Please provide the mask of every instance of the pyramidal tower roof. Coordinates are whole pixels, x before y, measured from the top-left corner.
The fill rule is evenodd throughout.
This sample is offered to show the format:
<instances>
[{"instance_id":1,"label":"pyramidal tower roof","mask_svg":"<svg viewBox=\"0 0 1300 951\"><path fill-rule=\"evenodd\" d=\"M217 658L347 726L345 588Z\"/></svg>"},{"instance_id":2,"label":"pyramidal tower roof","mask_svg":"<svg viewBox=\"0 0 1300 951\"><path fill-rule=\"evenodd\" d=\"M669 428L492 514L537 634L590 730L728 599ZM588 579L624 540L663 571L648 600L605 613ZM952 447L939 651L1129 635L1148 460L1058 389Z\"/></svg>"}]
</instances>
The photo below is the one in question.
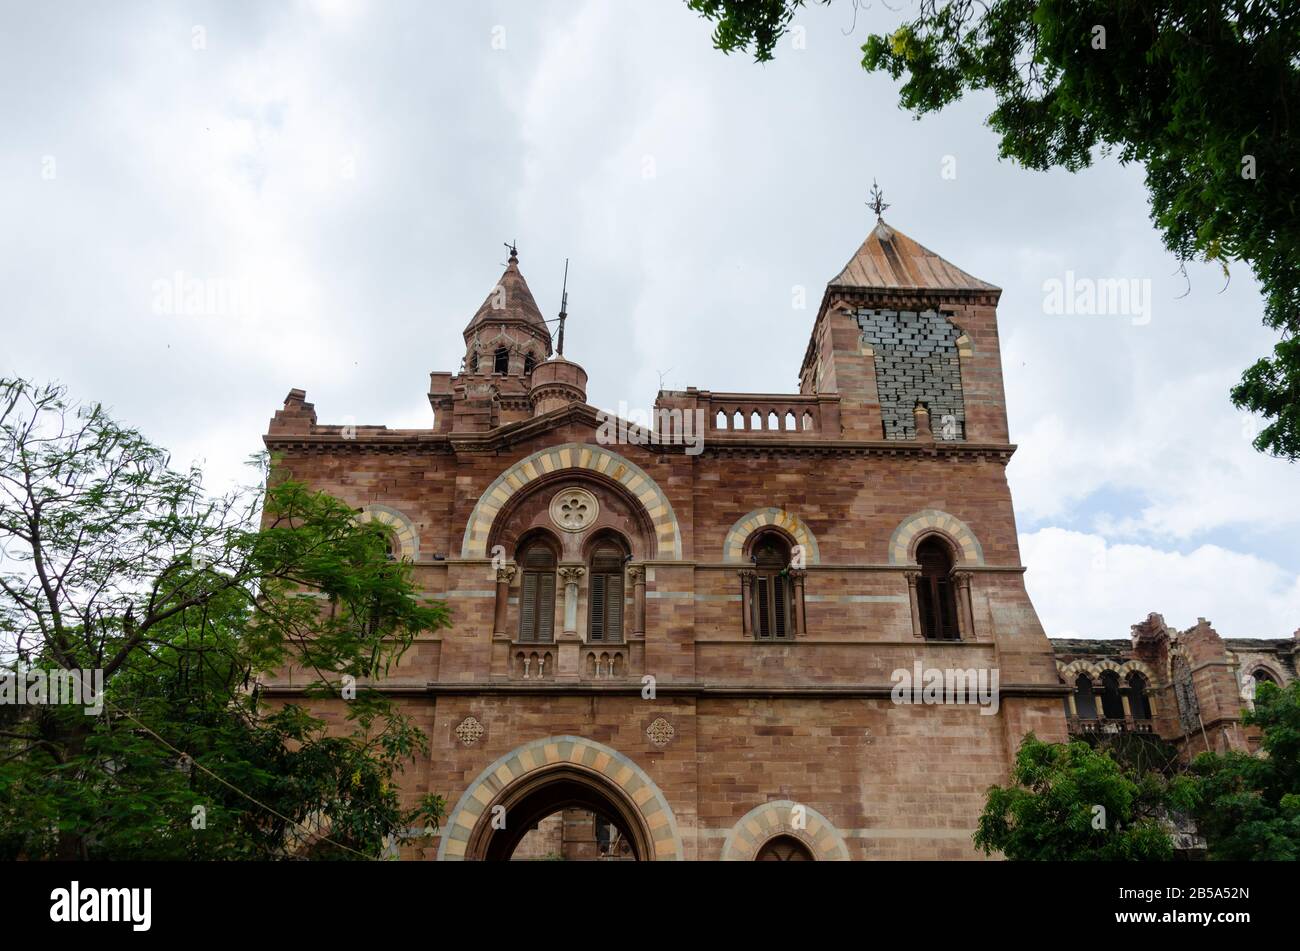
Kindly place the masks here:
<instances>
[{"instance_id":1,"label":"pyramidal tower roof","mask_svg":"<svg viewBox=\"0 0 1300 951\"><path fill-rule=\"evenodd\" d=\"M483 324L506 320L518 320L528 323L549 337L549 329L519 268L516 250L512 246L507 266L502 276L479 308L466 328L467 333Z\"/></svg>"},{"instance_id":2,"label":"pyramidal tower roof","mask_svg":"<svg viewBox=\"0 0 1300 951\"><path fill-rule=\"evenodd\" d=\"M830 287L862 289L936 290L941 291L998 291L997 287L967 273L878 218L876 225L854 255L835 278L828 283Z\"/></svg>"}]
</instances>

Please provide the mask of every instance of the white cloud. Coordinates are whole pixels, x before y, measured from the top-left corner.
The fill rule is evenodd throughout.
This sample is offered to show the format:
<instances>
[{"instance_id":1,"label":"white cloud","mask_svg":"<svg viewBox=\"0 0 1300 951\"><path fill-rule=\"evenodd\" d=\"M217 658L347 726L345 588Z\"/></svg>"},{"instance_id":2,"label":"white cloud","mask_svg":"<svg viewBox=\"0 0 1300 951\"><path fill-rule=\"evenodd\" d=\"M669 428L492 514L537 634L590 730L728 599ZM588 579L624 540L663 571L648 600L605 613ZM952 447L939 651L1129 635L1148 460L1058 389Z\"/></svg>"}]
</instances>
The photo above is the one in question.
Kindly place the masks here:
<instances>
[{"instance_id":1,"label":"white cloud","mask_svg":"<svg viewBox=\"0 0 1300 951\"><path fill-rule=\"evenodd\" d=\"M1026 582L1032 600L1049 637L1128 637L1130 627L1153 612L1162 614L1168 623L1182 630L1195 624L1198 617L1208 618L1222 637L1287 637L1300 623L1300 576L1255 555L1225 550L1215 545L1203 545L1185 554L1137 544L1110 544L1101 536L1055 528L1020 535L1022 559L1027 568Z\"/></svg>"}]
</instances>

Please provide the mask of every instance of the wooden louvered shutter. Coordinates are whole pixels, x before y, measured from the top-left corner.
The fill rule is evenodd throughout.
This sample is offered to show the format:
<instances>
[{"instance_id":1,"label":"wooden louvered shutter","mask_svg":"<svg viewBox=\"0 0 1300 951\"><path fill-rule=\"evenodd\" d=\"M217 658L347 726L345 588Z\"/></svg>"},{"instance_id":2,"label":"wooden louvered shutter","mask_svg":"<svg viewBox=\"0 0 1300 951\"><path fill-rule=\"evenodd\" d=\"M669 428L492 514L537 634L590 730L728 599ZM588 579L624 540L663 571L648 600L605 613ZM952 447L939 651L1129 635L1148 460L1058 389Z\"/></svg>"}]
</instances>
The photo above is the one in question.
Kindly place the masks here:
<instances>
[{"instance_id":1,"label":"wooden louvered shutter","mask_svg":"<svg viewBox=\"0 0 1300 951\"><path fill-rule=\"evenodd\" d=\"M933 639L959 639L956 611L956 602L954 586L951 578L952 560L946 546L936 538L924 540L917 550L917 560L922 572L917 587L919 612L921 616L923 636Z\"/></svg>"},{"instance_id":2,"label":"wooden louvered shutter","mask_svg":"<svg viewBox=\"0 0 1300 951\"><path fill-rule=\"evenodd\" d=\"M623 612L623 582L622 575L625 552L619 548L606 544L593 551L591 562L588 611L589 621L589 640L594 641L617 642L622 640Z\"/></svg>"},{"instance_id":3,"label":"wooden louvered shutter","mask_svg":"<svg viewBox=\"0 0 1300 951\"><path fill-rule=\"evenodd\" d=\"M555 612L555 600L556 580L555 575L552 571L539 576L540 586L538 601L538 640L550 643L553 639Z\"/></svg>"},{"instance_id":4,"label":"wooden louvered shutter","mask_svg":"<svg viewBox=\"0 0 1300 951\"><path fill-rule=\"evenodd\" d=\"M550 550L540 545L534 545L525 552L521 560L524 568L521 584L520 609L520 640L530 642L548 642L553 638L555 594L554 556Z\"/></svg>"},{"instance_id":5,"label":"wooden louvered shutter","mask_svg":"<svg viewBox=\"0 0 1300 951\"><path fill-rule=\"evenodd\" d=\"M590 627L589 640L594 641L601 641L605 639L606 618L606 575L592 573L589 595L589 607Z\"/></svg>"},{"instance_id":6,"label":"wooden louvered shutter","mask_svg":"<svg viewBox=\"0 0 1300 951\"><path fill-rule=\"evenodd\" d=\"M768 576L757 576L754 583L754 595L756 610L756 616L755 633L760 638L771 638L769 592L770 586Z\"/></svg>"},{"instance_id":7,"label":"wooden louvered shutter","mask_svg":"<svg viewBox=\"0 0 1300 951\"><path fill-rule=\"evenodd\" d=\"M921 619L923 637L932 639L937 637L934 607L934 600L931 581L929 577L923 576L917 585L918 609Z\"/></svg>"},{"instance_id":8,"label":"wooden louvered shutter","mask_svg":"<svg viewBox=\"0 0 1300 951\"><path fill-rule=\"evenodd\" d=\"M773 599L774 603L773 612L773 637L783 638L788 635L788 607L787 584L786 579L778 575L772 578Z\"/></svg>"},{"instance_id":9,"label":"wooden louvered shutter","mask_svg":"<svg viewBox=\"0 0 1300 951\"><path fill-rule=\"evenodd\" d=\"M939 617L941 637L945 639L954 639L958 637L955 596L953 585L949 577L945 576L936 579L937 599L940 610Z\"/></svg>"},{"instance_id":10,"label":"wooden louvered shutter","mask_svg":"<svg viewBox=\"0 0 1300 951\"><path fill-rule=\"evenodd\" d=\"M754 582L753 598L755 607L754 630L756 637L765 639L784 638L790 637L790 609L789 580L782 574L788 559L788 554L783 545L774 538L768 537L757 543L755 549L756 576Z\"/></svg>"},{"instance_id":11,"label":"wooden louvered shutter","mask_svg":"<svg viewBox=\"0 0 1300 951\"><path fill-rule=\"evenodd\" d=\"M606 640L612 642L620 642L622 638L622 628L624 599L622 574L606 574L606 597L607 603L606 626Z\"/></svg>"},{"instance_id":12,"label":"wooden louvered shutter","mask_svg":"<svg viewBox=\"0 0 1300 951\"><path fill-rule=\"evenodd\" d=\"M538 574L526 571L522 577L520 604L521 614L520 641L535 641L537 637L537 619L536 606L538 583Z\"/></svg>"}]
</instances>

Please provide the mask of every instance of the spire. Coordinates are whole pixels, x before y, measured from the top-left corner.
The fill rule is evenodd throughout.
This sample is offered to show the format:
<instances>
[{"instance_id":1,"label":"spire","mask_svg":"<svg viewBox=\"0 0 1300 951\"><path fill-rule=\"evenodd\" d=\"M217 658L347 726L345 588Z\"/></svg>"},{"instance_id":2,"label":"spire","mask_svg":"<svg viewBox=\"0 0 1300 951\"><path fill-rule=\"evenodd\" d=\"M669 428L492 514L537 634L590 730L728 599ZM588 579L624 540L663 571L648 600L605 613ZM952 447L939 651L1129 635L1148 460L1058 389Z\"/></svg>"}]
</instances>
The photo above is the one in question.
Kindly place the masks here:
<instances>
[{"instance_id":1,"label":"spire","mask_svg":"<svg viewBox=\"0 0 1300 951\"><path fill-rule=\"evenodd\" d=\"M519 268L517 250L513 242L506 244L510 252L506 268L500 279L479 308L465 330L466 336L482 325L510 321L518 321L528 324L536 331L545 336L549 346L550 335L543 317Z\"/></svg>"}]
</instances>

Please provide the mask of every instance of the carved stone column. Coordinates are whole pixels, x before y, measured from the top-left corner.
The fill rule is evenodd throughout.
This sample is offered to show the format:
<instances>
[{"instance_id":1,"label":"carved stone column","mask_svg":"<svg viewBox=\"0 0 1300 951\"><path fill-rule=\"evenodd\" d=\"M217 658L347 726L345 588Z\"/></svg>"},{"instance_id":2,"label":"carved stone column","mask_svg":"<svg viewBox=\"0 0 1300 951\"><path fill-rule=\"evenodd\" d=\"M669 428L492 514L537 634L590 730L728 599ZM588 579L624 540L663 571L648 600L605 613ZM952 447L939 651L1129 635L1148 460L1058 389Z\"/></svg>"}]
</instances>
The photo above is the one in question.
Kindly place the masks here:
<instances>
[{"instance_id":1,"label":"carved stone column","mask_svg":"<svg viewBox=\"0 0 1300 951\"><path fill-rule=\"evenodd\" d=\"M637 565L630 565L627 570L628 579L633 591L633 613L632 636L636 638L643 638L645 634L645 570L643 566Z\"/></svg>"},{"instance_id":2,"label":"carved stone column","mask_svg":"<svg viewBox=\"0 0 1300 951\"><path fill-rule=\"evenodd\" d=\"M923 635L919 607L917 587L921 574L919 570L909 570L904 572L908 586L911 619L913 636L920 639Z\"/></svg>"},{"instance_id":3,"label":"carved stone column","mask_svg":"<svg viewBox=\"0 0 1300 951\"><path fill-rule=\"evenodd\" d=\"M788 573L791 580L792 592L792 609L794 614L795 636L800 637L806 636L805 599L804 594L806 571L801 569L790 569Z\"/></svg>"},{"instance_id":4,"label":"carved stone column","mask_svg":"<svg viewBox=\"0 0 1300 951\"><path fill-rule=\"evenodd\" d=\"M581 578L585 573L585 567L577 565L565 565L558 569L559 576L564 585L564 607L562 632L567 635L577 635L578 586Z\"/></svg>"},{"instance_id":5,"label":"carved stone column","mask_svg":"<svg viewBox=\"0 0 1300 951\"><path fill-rule=\"evenodd\" d=\"M972 571L956 571L953 576L956 585L959 634L962 639L975 639L971 591Z\"/></svg>"},{"instance_id":6,"label":"carved stone column","mask_svg":"<svg viewBox=\"0 0 1300 951\"><path fill-rule=\"evenodd\" d=\"M745 637L752 637L752 590L755 573L751 570L739 570L738 574L740 578L742 587L742 632Z\"/></svg>"},{"instance_id":7,"label":"carved stone column","mask_svg":"<svg viewBox=\"0 0 1300 951\"><path fill-rule=\"evenodd\" d=\"M510 637L506 630L509 592L510 585L517 571L517 565L507 565L496 570L496 584L493 629L494 637Z\"/></svg>"},{"instance_id":8,"label":"carved stone column","mask_svg":"<svg viewBox=\"0 0 1300 951\"><path fill-rule=\"evenodd\" d=\"M581 676L581 641L577 629L578 585L581 578L585 573L585 568L579 565L564 565L559 567L558 574L564 588L564 595L562 631L556 642L557 654L556 679L563 681L578 681Z\"/></svg>"}]
</instances>

